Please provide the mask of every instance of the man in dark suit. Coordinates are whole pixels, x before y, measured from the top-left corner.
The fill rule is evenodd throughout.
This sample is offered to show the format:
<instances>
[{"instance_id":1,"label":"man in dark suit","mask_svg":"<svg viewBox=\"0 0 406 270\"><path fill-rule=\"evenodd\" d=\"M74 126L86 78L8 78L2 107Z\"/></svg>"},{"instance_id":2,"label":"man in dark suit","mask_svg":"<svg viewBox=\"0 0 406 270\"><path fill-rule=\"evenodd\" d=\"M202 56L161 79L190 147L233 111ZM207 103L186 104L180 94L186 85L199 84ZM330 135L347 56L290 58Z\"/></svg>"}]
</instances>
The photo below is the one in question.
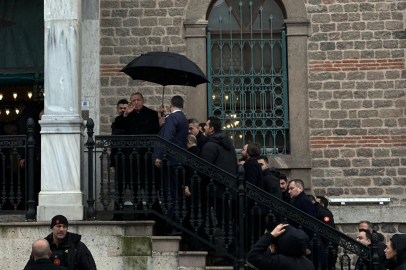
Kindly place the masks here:
<instances>
[{"instance_id":1,"label":"man in dark suit","mask_svg":"<svg viewBox=\"0 0 406 270\"><path fill-rule=\"evenodd\" d=\"M125 169L124 173L119 176L116 171L116 176L118 183L124 183L129 185L132 180L134 192L133 190L138 210L142 209L142 201L141 190L144 190L144 195L149 201L148 205L155 202L150 201L154 197L152 193L154 184L155 184L155 189L158 190L157 183L153 183L152 172L154 169L152 163L145 160L152 160L152 153L146 148L138 148L134 150L129 147L124 149L118 148L117 156L117 162L119 161L123 163ZM138 92L131 95L130 100L124 112L115 119L114 125L116 129L125 129L125 135L145 135L158 134L160 128L159 123L158 112L144 106L144 100L142 94ZM115 202L120 201L120 206L123 207L124 200L118 200L121 198L115 198ZM135 219L142 219L142 217L136 214ZM131 172L134 178L130 179ZM116 157L112 155L111 159L115 159ZM122 157L126 157L124 163ZM123 195L119 195L118 197L123 197ZM116 168L120 165L117 163ZM131 154L133 158L130 159Z\"/></svg>"},{"instance_id":2,"label":"man in dark suit","mask_svg":"<svg viewBox=\"0 0 406 270\"><path fill-rule=\"evenodd\" d=\"M118 181L118 193L120 198L117 200L115 200L115 210L119 210L121 205L125 202L122 201L123 197L123 188L125 181L123 181L123 172L122 167L123 163L122 163L119 155L116 155L118 151L118 148L111 148L110 166L115 168L116 175L115 179L119 180ZM125 112L129 102L125 99L120 99L117 104L117 113L120 117ZM125 129L120 129L116 128L116 124L114 121L111 126L112 131L111 135L125 135ZM123 214L114 214L113 220L123 220ZM116 159L119 160L117 167L116 165Z\"/></svg>"},{"instance_id":3,"label":"man in dark suit","mask_svg":"<svg viewBox=\"0 0 406 270\"><path fill-rule=\"evenodd\" d=\"M288 188L288 192L290 196L293 201L292 205L302 211L315 218L316 218L316 210L312 202L309 198L304 191L304 184L302 180L298 179L294 179L289 182ZM316 269L318 269L320 262L320 269L325 270L326 268L326 259L324 255L323 245L319 236L309 229L303 228L304 232L308 235L310 242L313 242L313 250L310 249L310 245L306 250L306 254L310 260L311 258ZM315 243L314 241L316 236L317 240ZM313 255L310 254L313 252ZM294 222L291 223L294 224Z\"/></svg>"},{"instance_id":4,"label":"man in dark suit","mask_svg":"<svg viewBox=\"0 0 406 270\"><path fill-rule=\"evenodd\" d=\"M44 269L53 270L67 270L67 268L59 265L54 264L49 258L51 255L50 245L46 239L40 239L36 241L35 241L32 246L32 253L31 253L33 257L35 262L29 266L26 267L25 270L46 270Z\"/></svg>"},{"instance_id":5,"label":"man in dark suit","mask_svg":"<svg viewBox=\"0 0 406 270\"><path fill-rule=\"evenodd\" d=\"M164 194L160 196L167 197L166 206L169 218L179 224L181 218L182 222L185 217L179 217L180 213L175 214L175 208L179 207L181 209L180 201L181 197L185 194L181 187L185 184L180 182L182 178L182 170L177 171L179 163L174 157L170 155L166 156L162 149L156 148L154 153L155 161L155 165L158 169L162 167L161 173L164 173ZM170 114L166 117L159 133L159 136L180 147L186 149L188 130L189 127L187 119L183 113L184 101L182 97L178 96L174 96L171 100L170 107ZM173 227L169 235L174 236L183 234L177 227ZM169 164L170 169L170 173L168 174L166 169Z\"/></svg>"}]
</instances>

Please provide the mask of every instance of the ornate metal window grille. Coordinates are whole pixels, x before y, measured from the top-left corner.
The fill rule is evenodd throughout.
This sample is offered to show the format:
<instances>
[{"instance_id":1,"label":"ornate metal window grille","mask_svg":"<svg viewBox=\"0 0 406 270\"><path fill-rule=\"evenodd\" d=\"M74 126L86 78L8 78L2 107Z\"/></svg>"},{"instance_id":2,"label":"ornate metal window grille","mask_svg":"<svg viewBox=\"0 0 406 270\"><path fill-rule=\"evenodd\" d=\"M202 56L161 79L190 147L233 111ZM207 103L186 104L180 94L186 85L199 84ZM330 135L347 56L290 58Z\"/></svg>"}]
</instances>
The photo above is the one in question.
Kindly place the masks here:
<instances>
[{"instance_id":1,"label":"ornate metal window grille","mask_svg":"<svg viewBox=\"0 0 406 270\"><path fill-rule=\"evenodd\" d=\"M259 0L247 2L232 0L218 0L212 7L209 17L209 26L207 38L208 58L208 76L211 83L208 86L208 106L209 116L214 116L221 119L224 130L233 142L237 152L241 152L242 148L248 141L257 142L263 145L263 154L271 155L290 154L288 100L286 41L286 33L283 27L284 14L278 3L272 0Z\"/></svg>"}]
</instances>

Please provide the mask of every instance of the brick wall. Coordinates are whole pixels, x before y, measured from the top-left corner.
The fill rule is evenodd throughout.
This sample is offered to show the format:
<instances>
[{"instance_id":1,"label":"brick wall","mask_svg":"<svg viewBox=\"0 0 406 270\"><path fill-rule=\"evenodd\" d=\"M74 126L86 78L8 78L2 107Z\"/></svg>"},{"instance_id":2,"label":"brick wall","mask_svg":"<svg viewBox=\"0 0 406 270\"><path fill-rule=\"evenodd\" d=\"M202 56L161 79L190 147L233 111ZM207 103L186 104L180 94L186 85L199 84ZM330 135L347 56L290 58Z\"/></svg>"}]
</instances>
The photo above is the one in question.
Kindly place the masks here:
<instances>
[{"instance_id":1,"label":"brick wall","mask_svg":"<svg viewBox=\"0 0 406 270\"><path fill-rule=\"evenodd\" d=\"M189 0L116 0L112 1L100 0L101 17L100 24L101 32L100 47L101 79L100 100L101 108L100 112L101 130L102 135L111 133L110 126L116 115L116 104L119 99L125 98L129 99L130 94L138 91L143 93L146 106L157 110L161 102L162 86L140 81L133 81L130 77L119 71L133 59L141 54L153 51L165 51L169 49L172 52L184 54L186 50L185 44L183 23L185 10ZM185 96L184 86L165 87L165 104L169 105L170 98L175 94Z\"/></svg>"},{"instance_id":2,"label":"brick wall","mask_svg":"<svg viewBox=\"0 0 406 270\"><path fill-rule=\"evenodd\" d=\"M406 204L405 194L406 176L406 99L405 94L406 78L405 61L406 33L404 29L406 3L402 1L348 0L305 0L312 33L308 40L309 100L312 160L312 191L317 195L357 197L383 196L392 198L392 204ZM119 0L111 1L101 0L101 49L100 53L101 67L101 133L110 133L110 125L116 114L115 108L117 100L124 97L128 98L131 93L139 91L145 95L146 105L157 109L160 103L162 87L133 80L119 71L123 66L142 53L170 48L172 52L185 53L186 47L183 23L189 0ZM172 87L165 91L167 94L166 105L173 94L180 94L186 97L183 87Z\"/></svg>"},{"instance_id":3,"label":"brick wall","mask_svg":"<svg viewBox=\"0 0 406 270\"><path fill-rule=\"evenodd\" d=\"M389 1L307 0L308 17L311 22L312 34L308 41L309 77L309 92L311 143L313 162L312 178L313 192L317 195L356 197L391 197L394 204L406 204L405 196L406 174L406 106L405 92L406 80L405 61L406 35L404 23L406 3L402 1Z\"/></svg>"}]
</instances>

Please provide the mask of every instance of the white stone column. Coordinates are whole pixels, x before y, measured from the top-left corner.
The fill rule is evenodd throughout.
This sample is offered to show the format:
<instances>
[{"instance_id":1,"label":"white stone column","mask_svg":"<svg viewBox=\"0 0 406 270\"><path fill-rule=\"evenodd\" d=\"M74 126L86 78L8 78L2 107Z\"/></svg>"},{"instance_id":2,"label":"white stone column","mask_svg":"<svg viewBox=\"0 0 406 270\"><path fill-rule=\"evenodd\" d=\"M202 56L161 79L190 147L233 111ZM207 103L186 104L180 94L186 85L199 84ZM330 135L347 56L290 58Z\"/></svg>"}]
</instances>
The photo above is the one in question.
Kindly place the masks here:
<instances>
[{"instance_id":1,"label":"white stone column","mask_svg":"<svg viewBox=\"0 0 406 270\"><path fill-rule=\"evenodd\" d=\"M39 205L37 211L37 220L50 220L55 214L63 214L70 220L82 220L84 215L83 198L81 183L81 175L83 151L83 133L84 125L81 116L81 108L80 104L81 94L81 67L82 45L82 0L44 0L45 37L45 114L40 122L41 126L41 191L39 195Z\"/></svg>"}]
</instances>

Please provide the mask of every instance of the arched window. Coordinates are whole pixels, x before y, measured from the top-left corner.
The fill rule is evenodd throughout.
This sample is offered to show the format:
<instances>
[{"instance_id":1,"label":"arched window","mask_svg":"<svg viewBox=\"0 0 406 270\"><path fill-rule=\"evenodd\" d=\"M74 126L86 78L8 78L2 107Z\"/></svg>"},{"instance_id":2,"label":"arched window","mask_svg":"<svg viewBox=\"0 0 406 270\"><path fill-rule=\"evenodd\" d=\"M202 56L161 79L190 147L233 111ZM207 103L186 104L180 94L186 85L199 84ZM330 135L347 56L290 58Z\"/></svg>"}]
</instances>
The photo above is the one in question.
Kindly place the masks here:
<instances>
[{"instance_id":1,"label":"arched window","mask_svg":"<svg viewBox=\"0 0 406 270\"><path fill-rule=\"evenodd\" d=\"M285 13L282 5L274 0L254 0L250 1L228 0L217 0L212 3L208 11L208 24L207 53L208 75L209 79L212 83L208 85L208 115L220 118L226 133L232 140L236 149L240 152L245 144L250 141L259 143L263 145L263 154L271 155L284 154L290 154L288 97L286 43L286 36L283 28Z\"/></svg>"}]
</instances>

